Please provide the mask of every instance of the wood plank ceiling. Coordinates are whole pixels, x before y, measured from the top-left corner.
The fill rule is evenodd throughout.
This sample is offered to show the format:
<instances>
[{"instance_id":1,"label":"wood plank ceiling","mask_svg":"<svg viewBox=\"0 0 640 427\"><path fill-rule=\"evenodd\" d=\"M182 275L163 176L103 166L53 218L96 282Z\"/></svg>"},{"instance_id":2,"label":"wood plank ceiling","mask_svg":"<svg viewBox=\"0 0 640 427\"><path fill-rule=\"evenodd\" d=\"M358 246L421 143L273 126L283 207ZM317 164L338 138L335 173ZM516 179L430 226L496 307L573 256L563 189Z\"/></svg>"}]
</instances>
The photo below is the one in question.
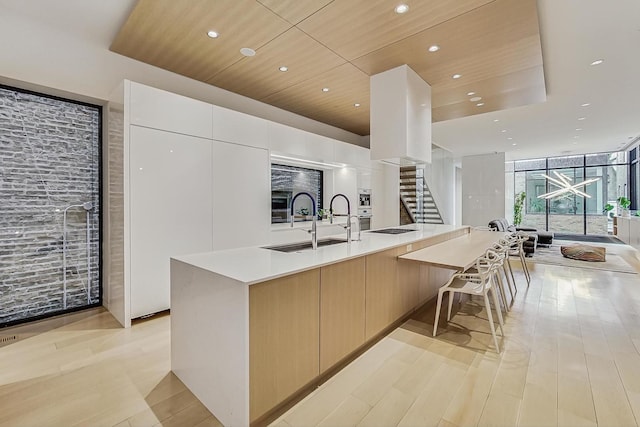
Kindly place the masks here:
<instances>
[{"instance_id":1,"label":"wood plank ceiling","mask_svg":"<svg viewBox=\"0 0 640 427\"><path fill-rule=\"evenodd\" d=\"M546 95L536 0L404 0L410 11L397 15L393 9L403 0L139 0L110 47L112 51L267 103L361 135L369 135L369 76L406 63L432 86L432 114L434 122L546 101ZM239 52L243 46L256 50L254 57L245 57ZM208 30L218 31L219 37L214 39L207 37ZM428 47L438 45L440 50L430 53ZM289 67L287 72L278 71L281 66Z\"/></svg>"}]
</instances>

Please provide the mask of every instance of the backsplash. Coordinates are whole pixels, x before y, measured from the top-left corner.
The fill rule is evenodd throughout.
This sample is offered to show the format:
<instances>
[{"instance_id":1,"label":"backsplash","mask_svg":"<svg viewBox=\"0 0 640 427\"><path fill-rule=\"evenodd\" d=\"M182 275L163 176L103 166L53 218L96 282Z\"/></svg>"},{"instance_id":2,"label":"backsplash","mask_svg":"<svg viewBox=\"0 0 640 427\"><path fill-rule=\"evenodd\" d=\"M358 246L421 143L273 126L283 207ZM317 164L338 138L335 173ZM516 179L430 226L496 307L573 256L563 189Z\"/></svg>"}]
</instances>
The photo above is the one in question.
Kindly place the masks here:
<instances>
[{"instance_id":1,"label":"backsplash","mask_svg":"<svg viewBox=\"0 0 640 427\"><path fill-rule=\"evenodd\" d=\"M322 194L323 172L319 170L310 169L293 166L277 164L271 164L271 171L272 214L272 223L285 222L289 221L290 204L291 198L300 192L307 192L314 196L317 204L317 209L321 209L323 206ZM296 211L305 208L310 212L311 210L311 203L307 197L301 197L296 200Z\"/></svg>"},{"instance_id":2,"label":"backsplash","mask_svg":"<svg viewBox=\"0 0 640 427\"><path fill-rule=\"evenodd\" d=\"M99 222L100 123L101 109L97 107L61 100L4 87L0 87L0 326L100 302ZM66 210L66 257L63 253L63 226ZM66 274L62 266L66 263ZM65 280L67 291L64 295Z\"/></svg>"}]
</instances>

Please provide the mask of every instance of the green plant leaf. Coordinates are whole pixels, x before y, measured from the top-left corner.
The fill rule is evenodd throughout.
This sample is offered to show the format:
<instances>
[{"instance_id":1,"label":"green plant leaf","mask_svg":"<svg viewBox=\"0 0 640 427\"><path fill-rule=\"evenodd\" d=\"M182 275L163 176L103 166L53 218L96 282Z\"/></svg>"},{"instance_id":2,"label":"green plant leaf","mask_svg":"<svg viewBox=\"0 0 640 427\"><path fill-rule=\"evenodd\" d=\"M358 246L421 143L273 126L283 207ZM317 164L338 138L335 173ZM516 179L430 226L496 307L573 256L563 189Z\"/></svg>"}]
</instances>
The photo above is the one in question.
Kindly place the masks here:
<instances>
[{"instance_id":1,"label":"green plant leaf","mask_svg":"<svg viewBox=\"0 0 640 427\"><path fill-rule=\"evenodd\" d=\"M514 225L518 226L521 224L523 217L523 212L524 202L526 197L526 193L524 191L517 194L515 198L514 205Z\"/></svg>"}]
</instances>

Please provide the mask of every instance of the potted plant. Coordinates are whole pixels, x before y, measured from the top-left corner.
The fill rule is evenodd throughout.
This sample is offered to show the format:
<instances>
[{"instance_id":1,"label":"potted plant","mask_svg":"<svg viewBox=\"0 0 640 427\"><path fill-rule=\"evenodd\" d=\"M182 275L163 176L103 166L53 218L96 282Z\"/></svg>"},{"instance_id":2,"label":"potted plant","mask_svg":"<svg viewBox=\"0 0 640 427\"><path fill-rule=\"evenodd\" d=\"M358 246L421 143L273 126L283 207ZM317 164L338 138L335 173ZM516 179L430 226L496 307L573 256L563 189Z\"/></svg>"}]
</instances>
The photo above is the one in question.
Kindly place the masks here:
<instances>
[{"instance_id":1,"label":"potted plant","mask_svg":"<svg viewBox=\"0 0 640 427\"><path fill-rule=\"evenodd\" d=\"M612 204L608 203L604 206L603 211L604 214L605 212L605 215L609 216L609 212L611 212L614 208L614 206Z\"/></svg>"},{"instance_id":2,"label":"potted plant","mask_svg":"<svg viewBox=\"0 0 640 427\"><path fill-rule=\"evenodd\" d=\"M631 203L630 199L626 197L622 196L617 199L618 204L622 210L621 215L621 216L625 217L629 217L629 210Z\"/></svg>"},{"instance_id":3,"label":"potted plant","mask_svg":"<svg viewBox=\"0 0 640 427\"><path fill-rule=\"evenodd\" d=\"M523 210L526 194L524 191L517 194L515 198L514 205L514 218L513 222L515 226L519 226L521 224L523 217Z\"/></svg>"}]
</instances>

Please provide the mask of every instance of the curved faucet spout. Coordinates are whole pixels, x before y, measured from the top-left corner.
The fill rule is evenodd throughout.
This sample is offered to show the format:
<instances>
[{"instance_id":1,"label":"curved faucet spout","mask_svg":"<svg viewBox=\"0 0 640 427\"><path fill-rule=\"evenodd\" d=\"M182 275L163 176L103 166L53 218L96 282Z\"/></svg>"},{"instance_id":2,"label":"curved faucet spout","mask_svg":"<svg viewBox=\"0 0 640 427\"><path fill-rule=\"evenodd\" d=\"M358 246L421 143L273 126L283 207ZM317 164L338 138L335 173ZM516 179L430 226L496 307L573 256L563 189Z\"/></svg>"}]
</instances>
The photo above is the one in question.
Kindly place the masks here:
<instances>
[{"instance_id":1,"label":"curved faucet spout","mask_svg":"<svg viewBox=\"0 0 640 427\"><path fill-rule=\"evenodd\" d=\"M329 207L330 221L331 225L333 223L333 219L334 215L338 217L338 214L334 214L332 206L334 201L337 197L342 197L346 200L347 206L347 214L342 216L346 216L347 218L346 230L347 234L347 243L351 243L351 214L350 203L348 197L342 193L338 193L332 197Z\"/></svg>"},{"instance_id":2,"label":"curved faucet spout","mask_svg":"<svg viewBox=\"0 0 640 427\"><path fill-rule=\"evenodd\" d=\"M330 218L330 223L333 223L333 216L334 216L332 207L334 200L338 197L343 197L345 200L347 204L347 215L348 217L351 213L350 206L350 202L346 195L342 194L343 193L338 193L333 196L330 202L329 208Z\"/></svg>"},{"instance_id":3,"label":"curved faucet spout","mask_svg":"<svg viewBox=\"0 0 640 427\"><path fill-rule=\"evenodd\" d=\"M297 198L302 195L308 196L312 203L312 213L311 211L312 216L316 216L316 202L312 195L310 193L306 192L298 192L293 198L291 202L290 215L291 213L292 220L291 222L293 227L294 208L294 204Z\"/></svg>"},{"instance_id":4,"label":"curved faucet spout","mask_svg":"<svg viewBox=\"0 0 640 427\"><path fill-rule=\"evenodd\" d=\"M316 220L317 216L316 205L316 201L310 193L306 192L300 192L295 195L292 199L291 204L291 208L290 212L291 218L291 227L293 227L295 222L294 207L295 200L301 195L305 195L311 199L312 205L312 213L311 211L312 219L312 227L310 231L312 239L312 247L314 250L317 249L317 243Z\"/></svg>"}]
</instances>

